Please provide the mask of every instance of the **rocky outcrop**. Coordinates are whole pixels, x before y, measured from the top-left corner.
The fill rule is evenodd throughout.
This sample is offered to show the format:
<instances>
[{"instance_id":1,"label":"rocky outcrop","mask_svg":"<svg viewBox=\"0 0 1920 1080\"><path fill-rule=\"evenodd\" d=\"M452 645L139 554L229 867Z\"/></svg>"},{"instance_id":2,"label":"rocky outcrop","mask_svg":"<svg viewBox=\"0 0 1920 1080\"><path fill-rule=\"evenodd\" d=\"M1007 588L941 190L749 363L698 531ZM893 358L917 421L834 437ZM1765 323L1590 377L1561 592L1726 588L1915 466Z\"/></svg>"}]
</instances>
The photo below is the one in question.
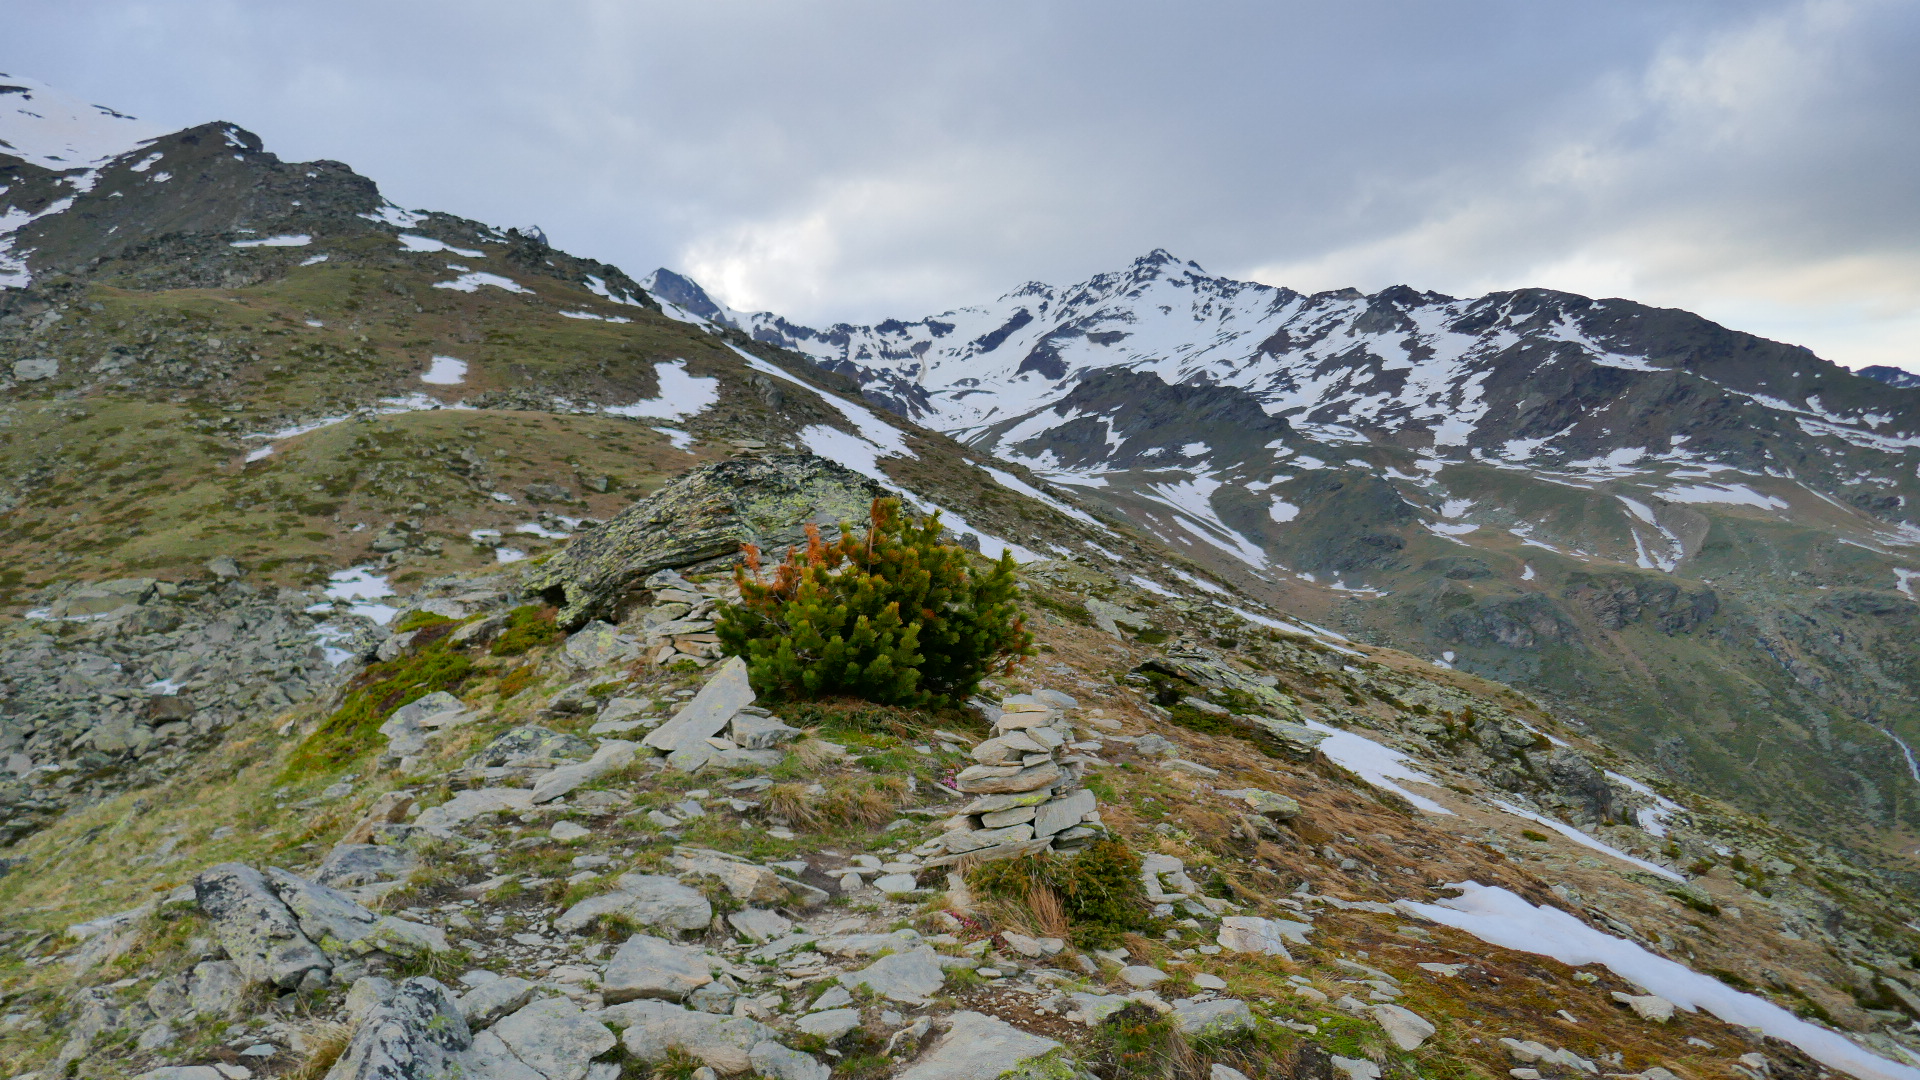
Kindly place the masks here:
<instances>
[{"instance_id":1,"label":"rocky outcrop","mask_svg":"<svg viewBox=\"0 0 1920 1080\"><path fill-rule=\"evenodd\" d=\"M837 464L809 454L782 454L731 459L690 471L585 536L527 575L526 588L559 605L562 624L575 627L594 617L616 613L625 599L657 571L731 562L748 542L777 557L789 546L804 542L804 527L811 523L831 532L842 521L866 521L872 500L888 494L881 486Z\"/></svg>"},{"instance_id":2,"label":"rocky outcrop","mask_svg":"<svg viewBox=\"0 0 1920 1080\"><path fill-rule=\"evenodd\" d=\"M29 619L0 633L0 847L16 842L74 803L165 776L184 756L215 742L229 726L245 717L275 712L332 688L339 676L313 632L320 616L306 612L314 597L293 591L267 592L242 581L217 579L176 584L147 578L71 583L48 591Z\"/></svg>"}]
</instances>

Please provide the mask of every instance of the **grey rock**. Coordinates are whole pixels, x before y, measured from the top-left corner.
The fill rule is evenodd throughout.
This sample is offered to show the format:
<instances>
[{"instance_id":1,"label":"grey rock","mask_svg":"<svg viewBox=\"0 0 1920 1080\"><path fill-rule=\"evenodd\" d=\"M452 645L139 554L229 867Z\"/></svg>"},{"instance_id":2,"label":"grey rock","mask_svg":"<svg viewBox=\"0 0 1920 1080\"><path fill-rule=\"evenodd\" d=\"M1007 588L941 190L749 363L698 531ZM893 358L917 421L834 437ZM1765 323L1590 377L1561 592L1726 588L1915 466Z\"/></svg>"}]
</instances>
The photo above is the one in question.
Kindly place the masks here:
<instances>
[{"instance_id":1,"label":"grey rock","mask_svg":"<svg viewBox=\"0 0 1920 1080\"><path fill-rule=\"evenodd\" d=\"M29 358L15 361L11 367L15 380L22 382L38 381L53 378L58 375L60 365L58 359L50 358Z\"/></svg>"},{"instance_id":2,"label":"grey rock","mask_svg":"<svg viewBox=\"0 0 1920 1080\"><path fill-rule=\"evenodd\" d=\"M522 812L532 808L533 791L524 789L496 788L462 790L446 803L425 809L413 823L416 828L432 834L445 835L453 828L483 814L509 811Z\"/></svg>"},{"instance_id":3,"label":"grey rock","mask_svg":"<svg viewBox=\"0 0 1920 1080\"><path fill-rule=\"evenodd\" d=\"M406 878L418 865L418 858L406 848L389 845L355 844L336 844L314 873L313 882L336 890Z\"/></svg>"},{"instance_id":4,"label":"grey rock","mask_svg":"<svg viewBox=\"0 0 1920 1080\"><path fill-rule=\"evenodd\" d=\"M731 740L742 747L753 750L773 749L791 742L801 734L800 729L794 728L772 717L743 713L735 714L731 721Z\"/></svg>"},{"instance_id":5,"label":"grey rock","mask_svg":"<svg viewBox=\"0 0 1920 1080\"><path fill-rule=\"evenodd\" d=\"M189 980L189 1000L194 1011L210 1017L221 1017L230 1013L238 1003L247 979L236 964L226 961L206 961L195 965Z\"/></svg>"},{"instance_id":6,"label":"grey rock","mask_svg":"<svg viewBox=\"0 0 1920 1080\"><path fill-rule=\"evenodd\" d=\"M1302 812L1302 806L1292 798L1262 789L1248 788L1220 792L1225 796L1241 800L1255 813L1280 821L1291 820Z\"/></svg>"},{"instance_id":7,"label":"grey rock","mask_svg":"<svg viewBox=\"0 0 1920 1080\"><path fill-rule=\"evenodd\" d=\"M261 873L242 863L221 863L204 871L194 879L195 900L201 911L209 918L224 949L246 979L267 982L286 988L298 986L310 970L324 973L332 966L324 953L301 932L298 921Z\"/></svg>"},{"instance_id":8,"label":"grey rock","mask_svg":"<svg viewBox=\"0 0 1920 1080\"><path fill-rule=\"evenodd\" d=\"M595 621L588 623L567 638L561 653L566 661L578 669L589 670L631 661L639 657L639 646L620 634L617 628L605 622Z\"/></svg>"},{"instance_id":9,"label":"grey rock","mask_svg":"<svg viewBox=\"0 0 1920 1080\"><path fill-rule=\"evenodd\" d=\"M223 1073L211 1066L165 1066L138 1074L133 1080L228 1080Z\"/></svg>"},{"instance_id":10,"label":"grey rock","mask_svg":"<svg viewBox=\"0 0 1920 1080\"><path fill-rule=\"evenodd\" d=\"M686 1002L688 1007L702 1012L718 1014L730 1014L739 994L724 983L716 981L702 986L687 997Z\"/></svg>"},{"instance_id":11,"label":"grey rock","mask_svg":"<svg viewBox=\"0 0 1920 1080\"><path fill-rule=\"evenodd\" d=\"M759 1075L777 1080L828 1080L831 1070L812 1056L789 1048L770 1040L755 1045L749 1052L750 1067Z\"/></svg>"},{"instance_id":12,"label":"grey rock","mask_svg":"<svg viewBox=\"0 0 1920 1080\"><path fill-rule=\"evenodd\" d=\"M530 1001L536 989L536 983L515 976L504 976L482 982L474 986L458 999L459 1010L471 1029L477 1031L488 1027L497 1019L520 1009Z\"/></svg>"},{"instance_id":13,"label":"grey rock","mask_svg":"<svg viewBox=\"0 0 1920 1080\"><path fill-rule=\"evenodd\" d=\"M370 933L380 917L337 890L315 884L279 868L271 866L265 874L278 897L295 916L302 934L331 957L342 958L355 952L352 946Z\"/></svg>"},{"instance_id":14,"label":"grey rock","mask_svg":"<svg viewBox=\"0 0 1920 1080\"><path fill-rule=\"evenodd\" d=\"M945 976L937 955L932 948L924 945L910 950L882 957L866 968L841 977L843 982L852 986L865 986L882 997L908 1004L920 1004L943 986Z\"/></svg>"},{"instance_id":15,"label":"grey rock","mask_svg":"<svg viewBox=\"0 0 1920 1080\"><path fill-rule=\"evenodd\" d=\"M1189 1035L1214 1036L1250 1029L1255 1022L1247 1002L1236 999L1214 999L1203 1001L1183 1000L1175 1003L1173 1015L1181 1031Z\"/></svg>"},{"instance_id":16,"label":"grey rock","mask_svg":"<svg viewBox=\"0 0 1920 1080\"><path fill-rule=\"evenodd\" d=\"M1251 1080L1245 1074L1234 1068L1218 1063L1214 1063L1210 1065L1209 1080Z\"/></svg>"},{"instance_id":17,"label":"grey rock","mask_svg":"<svg viewBox=\"0 0 1920 1080\"><path fill-rule=\"evenodd\" d=\"M569 627L612 611L620 598L661 570L734 560L746 542L773 554L804 541L804 525L818 524L831 534L840 521L865 521L872 500L888 493L881 486L841 466L809 454L770 454L733 458L691 470L611 519L606 525L581 536L526 576L524 587L529 594L559 588L564 597L559 619Z\"/></svg>"},{"instance_id":18,"label":"grey rock","mask_svg":"<svg viewBox=\"0 0 1920 1080\"><path fill-rule=\"evenodd\" d=\"M749 684L746 663L739 657L730 657L720 665L696 695L670 719L641 740L644 745L668 753L705 746L705 740L716 735L731 722L743 706L752 704L756 695Z\"/></svg>"},{"instance_id":19,"label":"grey rock","mask_svg":"<svg viewBox=\"0 0 1920 1080\"><path fill-rule=\"evenodd\" d=\"M1135 752L1143 756L1152 757L1163 757L1177 755L1181 750L1176 744L1157 734L1150 733L1136 739L1133 745Z\"/></svg>"},{"instance_id":20,"label":"grey rock","mask_svg":"<svg viewBox=\"0 0 1920 1080\"><path fill-rule=\"evenodd\" d=\"M563 797L584 784L590 783L632 764L636 756L637 744L629 741L609 739L603 742L587 762L555 768L535 782L531 799L536 805Z\"/></svg>"},{"instance_id":21,"label":"grey rock","mask_svg":"<svg viewBox=\"0 0 1920 1080\"><path fill-rule=\"evenodd\" d=\"M1062 1049L1061 1043L1022 1030L999 1019L975 1012L963 1011L952 1015L950 1028L919 1061L898 1075L896 1080L997 1080L1002 1077L1018 1077L1037 1060Z\"/></svg>"},{"instance_id":22,"label":"grey rock","mask_svg":"<svg viewBox=\"0 0 1920 1080\"><path fill-rule=\"evenodd\" d=\"M544 768L587 760L596 752L596 744L585 738L532 725L511 728L493 740L474 757L473 764L486 767L521 767Z\"/></svg>"},{"instance_id":23,"label":"grey rock","mask_svg":"<svg viewBox=\"0 0 1920 1080\"><path fill-rule=\"evenodd\" d=\"M590 1060L615 1047L617 1039L605 1025L590 1017L571 1001L561 996L535 1001L493 1024L490 1032L505 1044L518 1059L549 1080L585 1080Z\"/></svg>"},{"instance_id":24,"label":"grey rock","mask_svg":"<svg viewBox=\"0 0 1920 1080\"><path fill-rule=\"evenodd\" d=\"M401 983L390 1000L373 1008L354 1032L348 1047L328 1073L327 1080L434 1080L460 1074L463 1056L472 1043L468 1028L447 988L429 977L415 977Z\"/></svg>"},{"instance_id":25,"label":"grey rock","mask_svg":"<svg viewBox=\"0 0 1920 1080\"><path fill-rule=\"evenodd\" d=\"M1047 837L1078 824L1085 816L1096 809L1096 798L1090 790L1082 789L1067 796L1050 801L1037 807L1033 823L1035 837Z\"/></svg>"},{"instance_id":26,"label":"grey rock","mask_svg":"<svg viewBox=\"0 0 1920 1080\"><path fill-rule=\"evenodd\" d=\"M720 882L734 898L748 903L777 904L786 902L789 895L778 874L768 868L714 854L699 854L670 856L668 863L681 873L682 877L710 877Z\"/></svg>"},{"instance_id":27,"label":"grey rock","mask_svg":"<svg viewBox=\"0 0 1920 1080\"><path fill-rule=\"evenodd\" d=\"M649 935L635 934L626 941L607 964L601 983L604 1000L613 1003L645 998L682 1001L699 988L713 981L711 971L712 961L703 950L674 944Z\"/></svg>"},{"instance_id":28,"label":"grey rock","mask_svg":"<svg viewBox=\"0 0 1920 1080\"><path fill-rule=\"evenodd\" d=\"M1388 1004L1379 1004L1372 1007L1371 1012L1375 1020L1399 1049L1406 1051L1416 1050L1437 1031L1435 1026L1423 1017L1401 1006Z\"/></svg>"},{"instance_id":29,"label":"grey rock","mask_svg":"<svg viewBox=\"0 0 1920 1080\"><path fill-rule=\"evenodd\" d=\"M1065 693L1050 689L1042 689L1034 691L1033 698L1040 703L1058 709L1068 710L1078 708L1079 704L1076 699Z\"/></svg>"},{"instance_id":30,"label":"grey rock","mask_svg":"<svg viewBox=\"0 0 1920 1080\"><path fill-rule=\"evenodd\" d=\"M1128 996L1075 992L1067 995L1074 1007L1068 1018L1089 1026L1096 1026L1110 1016L1134 1002Z\"/></svg>"},{"instance_id":31,"label":"grey rock","mask_svg":"<svg viewBox=\"0 0 1920 1080\"><path fill-rule=\"evenodd\" d=\"M1131 965L1122 968L1119 973L1120 978L1130 985L1140 989L1148 989L1169 978L1165 972L1153 967L1141 965Z\"/></svg>"},{"instance_id":32,"label":"grey rock","mask_svg":"<svg viewBox=\"0 0 1920 1080\"><path fill-rule=\"evenodd\" d=\"M1014 769L1003 767L975 765L961 771L955 778L955 785L960 791L971 794L991 794L1024 792L1052 786L1064 776L1058 764L1048 761L1031 767Z\"/></svg>"},{"instance_id":33,"label":"grey rock","mask_svg":"<svg viewBox=\"0 0 1920 1080\"><path fill-rule=\"evenodd\" d=\"M862 1024L861 1010L854 1008L836 1008L811 1013L801 1017L794 1026L804 1034L815 1036L832 1043Z\"/></svg>"},{"instance_id":34,"label":"grey rock","mask_svg":"<svg viewBox=\"0 0 1920 1080\"><path fill-rule=\"evenodd\" d=\"M184 974L158 979L145 996L146 1007L159 1019L167 1020L192 1012L190 993L190 978Z\"/></svg>"},{"instance_id":35,"label":"grey rock","mask_svg":"<svg viewBox=\"0 0 1920 1080\"><path fill-rule=\"evenodd\" d=\"M376 1008L390 1002L397 992L397 988L390 980L375 976L365 976L355 980L349 990L344 1005L347 1015L358 1024Z\"/></svg>"},{"instance_id":36,"label":"grey rock","mask_svg":"<svg viewBox=\"0 0 1920 1080\"><path fill-rule=\"evenodd\" d=\"M664 1060L670 1050L679 1049L725 1075L743 1072L751 1066L750 1052L756 1045L774 1039L774 1030L752 1019L695 1012L666 1002L641 1000L609 1006L600 1015L609 1023L625 1027L620 1040L630 1055L641 1062L651 1064Z\"/></svg>"},{"instance_id":37,"label":"grey rock","mask_svg":"<svg viewBox=\"0 0 1920 1080\"><path fill-rule=\"evenodd\" d=\"M641 925L681 931L694 931L706 928L712 920L712 907L703 895L671 878L651 875L626 874L617 879L614 890L581 901L554 921L555 928L563 932L578 932L603 915L618 913Z\"/></svg>"},{"instance_id":38,"label":"grey rock","mask_svg":"<svg viewBox=\"0 0 1920 1080\"><path fill-rule=\"evenodd\" d=\"M739 933L755 944L762 944L784 936L791 931L793 925L791 921L773 911L757 908L747 908L728 915L728 923Z\"/></svg>"},{"instance_id":39,"label":"grey rock","mask_svg":"<svg viewBox=\"0 0 1920 1080\"><path fill-rule=\"evenodd\" d=\"M1379 1065L1365 1058L1354 1059L1336 1055L1330 1055L1330 1061L1334 1068L1348 1080L1380 1080L1382 1073Z\"/></svg>"},{"instance_id":40,"label":"grey rock","mask_svg":"<svg viewBox=\"0 0 1920 1080\"><path fill-rule=\"evenodd\" d=\"M1675 1007L1674 1002L1657 995L1632 995L1617 991L1612 993L1613 1000L1627 1005L1641 1019L1659 1023L1665 1023L1673 1018Z\"/></svg>"},{"instance_id":41,"label":"grey rock","mask_svg":"<svg viewBox=\"0 0 1920 1080\"><path fill-rule=\"evenodd\" d=\"M520 1060L506 1044L490 1029L475 1034L470 1048L463 1056L464 1071L460 1074L463 1080L470 1077L474 1080L549 1080L545 1076Z\"/></svg>"},{"instance_id":42,"label":"grey rock","mask_svg":"<svg viewBox=\"0 0 1920 1080\"><path fill-rule=\"evenodd\" d=\"M237 579L243 576L245 572L241 566L230 556L221 555L208 560L204 565L207 570L217 578L224 579Z\"/></svg>"},{"instance_id":43,"label":"grey rock","mask_svg":"<svg viewBox=\"0 0 1920 1080\"><path fill-rule=\"evenodd\" d=\"M1312 929L1311 924L1246 916L1228 916L1222 919L1216 940L1221 947L1232 951L1291 957L1287 948L1288 941L1303 945L1309 944L1305 934Z\"/></svg>"}]
</instances>

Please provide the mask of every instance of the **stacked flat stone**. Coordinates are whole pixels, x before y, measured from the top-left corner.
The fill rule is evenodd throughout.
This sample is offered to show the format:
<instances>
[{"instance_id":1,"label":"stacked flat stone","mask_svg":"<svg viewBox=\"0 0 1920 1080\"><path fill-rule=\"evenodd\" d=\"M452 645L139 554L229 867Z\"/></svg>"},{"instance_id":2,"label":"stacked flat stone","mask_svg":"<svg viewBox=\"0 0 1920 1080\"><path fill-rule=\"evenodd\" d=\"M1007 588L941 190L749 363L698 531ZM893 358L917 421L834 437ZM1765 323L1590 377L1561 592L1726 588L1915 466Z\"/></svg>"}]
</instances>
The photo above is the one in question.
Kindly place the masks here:
<instances>
[{"instance_id":1,"label":"stacked flat stone","mask_svg":"<svg viewBox=\"0 0 1920 1080\"><path fill-rule=\"evenodd\" d=\"M1037 695L1014 695L1001 704L993 736L972 748L975 764L957 774L956 788L976 797L947 823L947 833L926 847L938 846L946 855L926 861L929 867L968 859L974 860L1008 858L1048 850L1075 850L1103 833L1093 793L1081 785L1086 758L1061 752L1077 736L1063 714L1077 705L1070 696L1044 690Z\"/></svg>"},{"instance_id":2,"label":"stacked flat stone","mask_svg":"<svg viewBox=\"0 0 1920 1080\"><path fill-rule=\"evenodd\" d=\"M641 627L645 637L644 654L653 664L663 666L682 660L691 660L702 666L721 657L719 641L714 631L714 615L718 601L736 598L737 591L730 582L696 585L672 570L663 570L649 577L644 584L654 595L655 604L642 616Z\"/></svg>"}]
</instances>

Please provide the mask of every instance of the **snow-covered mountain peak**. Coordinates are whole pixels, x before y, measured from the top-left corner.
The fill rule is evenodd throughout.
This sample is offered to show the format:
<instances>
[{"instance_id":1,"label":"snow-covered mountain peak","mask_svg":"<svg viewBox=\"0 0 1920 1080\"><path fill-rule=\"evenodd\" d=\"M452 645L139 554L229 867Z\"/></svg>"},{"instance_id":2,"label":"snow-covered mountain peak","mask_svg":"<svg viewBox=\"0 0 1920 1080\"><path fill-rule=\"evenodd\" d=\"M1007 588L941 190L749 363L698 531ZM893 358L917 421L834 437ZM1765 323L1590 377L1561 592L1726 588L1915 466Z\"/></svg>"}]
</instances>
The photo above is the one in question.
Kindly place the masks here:
<instances>
[{"instance_id":1,"label":"snow-covered mountain peak","mask_svg":"<svg viewBox=\"0 0 1920 1080\"><path fill-rule=\"evenodd\" d=\"M0 72L0 152L18 157L34 165L56 171L92 167L138 147L143 142L163 134L162 129L106 107L88 104L36 80Z\"/></svg>"}]
</instances>

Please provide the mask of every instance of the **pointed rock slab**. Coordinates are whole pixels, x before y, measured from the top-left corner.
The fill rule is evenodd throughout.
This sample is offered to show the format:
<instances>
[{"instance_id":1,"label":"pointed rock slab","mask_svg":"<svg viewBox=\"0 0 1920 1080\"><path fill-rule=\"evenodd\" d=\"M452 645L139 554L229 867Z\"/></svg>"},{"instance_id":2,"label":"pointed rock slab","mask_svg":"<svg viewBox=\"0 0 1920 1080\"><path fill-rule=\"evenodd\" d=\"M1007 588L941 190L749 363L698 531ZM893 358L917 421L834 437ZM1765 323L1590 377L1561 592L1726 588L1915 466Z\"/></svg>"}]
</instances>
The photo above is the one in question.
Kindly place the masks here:
<instances>
[{"instance_id":1,"label":"pointed rock slab","mask_svg":"<svg viewBox=\"0 0 1920 1080\"><path fill-rule=\"evenodd\" d=\"M697 694L670 719L641 740L645 746L668 753L705 744L705 740L719 734L732 720L742 707L753 703L756 695L749 684L747 666L742 658L735 656L724 661Z\"/></svg>"},{"instance_id":2,"label":"pointed rock slab","mask_svg":"<svg viewBox=\"0 0 1920 1080\"><path fill-rule=\"evenodd\" d=\"M1019 1076L1021 1068L1061 1049L1061 1043L1022 1030L996 1018L970 1011L952 1014L950 1030L915 1064L897 1076L896 1080L996 1080L1009 1074Z\"/></svg>"},{"instance_id":3,"label":"pointed rock slab","mask_svg":"<svg viewBox=\"0 0 1920 1080\"><path fill-rule=\"evenodd\" d=\"M1389 1004L1373 1005L1371 1012L1373 1017L1399 1049L1406 1051L1414 1051L1436 1033L1437 1027L1423 1017L1403 1007Z\"/></svg>"},{"instance_id":4,"label":"pointed rock slab","mask_svg":"<svg viewBox=\"0 0 1920 1080\"><path fill-rule=\"evenodd\" d=\"M911 950L882 957L869 967L842 977L843 982L851 986L865 986L881 996L906 1004L921 1004L944 985L944 972L940 965L938 954L930 947L922 945Z\"/></svg>"},{"instance_id":5,"label":"pointed rock slab","mask_svg":"<svg viewBox=\"0 0 1920 1080\"><path fill-rule=\"evenodd\" d=\"M636 934L623 944L606 966L601 985L604 1001L615 1004L643 998L682 1001L699 988L712 982L711 959L703 950L679 945L648 935Z\"/></svg>"},{"instance_id":6,"label":"pointed rock slab","mask_svg":"<svg viewBox=\"0 0 1920 1080\"><path fill-rule=\"evenodd\" d=\"M862 1025L861 1011L856 1008L834 1008L811 1013L802 1017L795 1022L795 1028L804 1034L817 1037L831 1044Z\"/></svg>"},{"instance_id":7,"label":"pointed rock slab","mask_svg":"<svg viewBox=\"0 0 1920 1080\"><path fill-rule=\"evenodd\" d=\"M493 1031L480 1031L474 1035L472 1046L462 1057L468 1070L460 1075L478 1080L548 1080L543 1075L522 1062Z\"/></svg>"},{"instance_id":8,"label":"pointed rock slab","mask_svg":"<svg viewBox=\"0 0 1920 1080\"><path fill-rule=\"evenodd\" d=\"M437 980L418 976L402 983L388 1001L374 1007L356 1028L349 1046L327 1074L328 1080L425 1080L464 1074L472 1036L451 994Z\"/></svg>"},{"instance_id":9,"label":"pointed rock slab","mask_svg":"<svg viewBox=\"0 0 1920 1080\"><path fill-rule=\"evenodd\" d=\"M750 1055L753 1048L776 1037L774 1030L752 1019L697 1012L662 1001L640 1000L607 1007L599 1014L607 1023L625 1027L620 1040L630 1055L644 1064L654 1064L665 1060L671 1050L677 1049L696 1058L724 1076L745 1072L752 1064Z\"/></svg>"},{"instance_id":10,"label":"pointed rock slab","mask_svg":"<svg viewBox=\"0 0 1920 1080\"><path fill-rule=\"evenodd\" d=\"M297 918L281 900L264 875L243 863L220 863L198 874L193 884L197 906L212 922L221 945L246 979L289 988L299 985L309 971L327 972L332 965L320 948L301 932Z\"/></svg>"},{"instance_id":11,"label":"pointed rock slab","mask_svg":"<svg viewBox=\"0 0 1920 1080\"><path fill-rule=\"evenodd\" d=\"M535 1001L494 1024L491 1030L518 1059L549 1080L585 1080L592 1059L613 1048L617 1040L610 1030L564 997L551 997Z\"/></svg>"},{"instance_id":12,"label":"pointed rock slab","mask_svg":"<svg viewBox=\"0 0 1920 1080\"><path fill-rule=\"evenodd\" d=\"M692 931L706 928L712 920L712 906L703 895L671 878L652 875L626 874L617 879L614 890L580 901L553 922L558 931L573 933L585 928L602 915L619 913L642 925L678 931Z\"/></svg>"}]
</instances>

